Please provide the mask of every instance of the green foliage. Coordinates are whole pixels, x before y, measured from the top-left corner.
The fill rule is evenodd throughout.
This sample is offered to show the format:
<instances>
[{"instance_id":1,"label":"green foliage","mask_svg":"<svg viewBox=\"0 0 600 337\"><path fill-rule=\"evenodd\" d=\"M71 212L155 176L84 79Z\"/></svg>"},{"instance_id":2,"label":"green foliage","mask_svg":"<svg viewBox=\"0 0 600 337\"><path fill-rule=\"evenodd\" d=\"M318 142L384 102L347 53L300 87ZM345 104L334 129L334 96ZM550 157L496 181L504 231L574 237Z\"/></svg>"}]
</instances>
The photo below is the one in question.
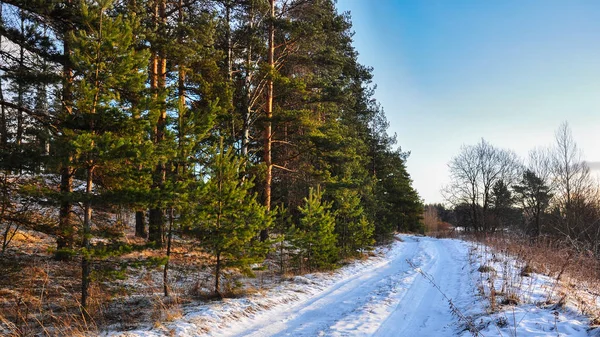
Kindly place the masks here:
<instances>
[{"instance_id":1,"label":"green foliage","mask_svg":"<svg viewBox=\"0 0 600 337\"><path fill-rule=\"evenodd\" d=\"M513 203L513 198L512 194L507 185L502 179L496 182L492 188L491 200L492 208L497 209L505 209L511 207Z\"/></svg>"},{"instance_id":2,"label":"green foliage","mask_svg":"<svg viewBox=\"0 0 600 337\"><path fill-rule=\"evenodd\" d=\"M376 188L375 201L376 226L375 233L377 240L382 241L388 240L393 231L401 231L422 233L424 229L422 222L423 205L417 193L412 186L412 181L406 169L405 161L407 154L394 151L387 151L380 154L381 158L377 166L376 173L378 180Z\"/></svg>"},{"instance_id":3,"label":"green foliage","mask_svg":"<svg viewBox=\"0 0 600 337\"><path fill-rule=\"evenodd\" d=\"M493 185L490 200L491 215L488 218L488 225L491 231L498 229L512 227L514 227L520 223L520 213L517 209L513 207L515 200L508 186L503 180L499 180Z\"/></svg>"},{"instance_id":4,"label":"green foliage","mask_svg":"<svg viewBox=\"0 0 600 337\"><path fill-rule=\"evenodd\" d=\"M388 123L374 96L371 69L358 63L348 14L337 12L333 0L294 1L284 10L277 6L275 20L269 18L266 1L228 0L168 3L165 11L157 10L162 1L34 1L18 0L5 5L18 18L24 17L25 30L10 26L13 20L0 20L4 33L17 45L22 43L31 57L27 66L10 61L0 80L10 94L3 97L24 110L10 109L0 122L0 168L9 176L12 172L60 174L61 186L41 180L24 186L4 203L11 206L18 197L58 210L58 220L37 216L34 228L69 243L55 254L66 257L82 256L105 266L132 250L162 248L165 210L172 210L172 235L194 234L199 244L214 257L216 293L224 270L232 268L248 274L276 243L283 273L289 254L306 270L333 268L340 258L351 257L391 237L396 230L420 232L421 203L406 169L407 154L394 149L395 137L387 134ZM267 81L274 81L272 152L273 163L272 204L281 207L270 215L258 201L267 170L263 153ZM135 247L122 244L126 226L110 218L114 214L151 208L152 242ZM266 32L272 23L275 29L275 68L268 65ZM269 227L276 215L276 224L270 241L259 242L258 231ZM17 146L16 119L21 115L25 124L21 145ZM77 221L78 204L93 209L86 221ZM82 191L81 181L87 178L91 191ZM167 255L154 262L168 266ZM105 274L117 279L123 274L119 271ZM56 100L50 91L64 94ZM309 187L323 185L324 192ZM24 111L36 111L26 117ZM83 248L74 243L84 241Z\"/></svg>"},{"instance_id":5,"label":"green foliage","mask_svg":"<svg viewBox=\"0 0 600 337\"><path fill-rule=\"evenodd\" d=\"M112 1L82 1L79 8L82 28L66 37L72 51L70 64L73 70L72 93L72 105L69 112L60 115L61 134L56 143L61 145L58 156L69 162L75 174L88 179L88 184L98 183L92 192L82 193L72 192L63 197L69 198L69 202L82 202L91 205L106 203L102 195L105 191L111 191L109 200L114 202L118 199L124 200L128 197L117 198L117 193L125 179L114 179L115 173L123 177L122 169L133 162L140 161L140 156L148 154L146 144L140 142L139 133L144 127L143 121L131 115L131 104L128 93L143 90L148 57L148 53L134 49L135 42L134 29L138 23L132 18L121 15L111 15ZM88 223L81 234L85 237L91 235Z\"/></svg>"},{"instance_id":6,"label":"green foliage","mask_svg":"<svg viewBox=\"0 0 600 337\"><path fill-rule=\"evenodd\" d=\"M126 267L139 268L143 267L150 268L154 268L165 265L168 259L167 257L152 257L152 256L142 260L140 260L132 262L127 264L124 264L120 267Z\"/></svg>"},{"instance_id":7,"label":"green foliage","mask_svg":"<svg viewBox=\"0 0 600 337\"><path fill-rule=\"evenodd\" d=\"M373 222L368 219L365 215L362 215L358 222L354 222L350 229L352 242L354 243L354 249L357 249L361 252L365 250L370 250L375 242L374 237L375 226Z\"/></svg>"},{"instance_id":8,"label":"green foliage","mask_svg":"<svg viewBox=\"0 0 600 337\"><path fill-rule=\"evenodd\" d=\"M219 280L224 269L235 268L247 274L252 274L251 265L263 260L270 247L270 241L261 242L258 238L260 230L271 226L272 220L264 207L257 202L256 197L251 191L253 184L251 180L242 180L240 174L244 166L244 159L236 156L231 148L225 149L221 142L221 146L213 148L206 170L206 183L198 187L198 198L193 220L195 229L201 246L215 256L215 292L220 293L220 285Z\"/></svg>"},{"instance_id":9,"label":"green foliage","mask_svg":"<svg viewBox=\"0 0 600 337\"><path fill-rule=\"evenodd\" d=\"M524 173L518 185L513 186L516 196L522 207L526 223L526 231L532 236L539 236L542 232L542 225L541 220L549 206L549 203L553 195L550 191L550 187L539 177L533 172L527 169Z\"/></svg>"},{"instance_id":10,"label":"green foliage","mask_svg":"<svg viewBox=\"0 0 600 337\"><path fill-rule=\"evenodd\" d=\"M289 239L293 237L293 220L287 209L282 205L278 205L275 209L273 218L274 218L273 232L276 236L274 243L276 252L278 256L278 261L281 275L285 273L288 267L289 261L289 250L291 247Z\"/></svg>"},{"instance_id":11,"label":"green foliage","mask_svg":"<svg viewBox=\"0 0 600 337\"><path fill-rule=\"evenodd\" d=\"M91 272L91 264L95 260L125 253L131 250L126 245L116 244L90 244L95 233L94 228L100 229L103 235L112 232L117 238L121 231L112 229L116 223L105 224L99 223L97 214L92 216L99 206L93 201L102 201L102 193L109 189L118 189L110 179L102 181L102 173L107 173L137 160L136 155L141 153L138 147L141 143L138 132L143 129L140 117L132 115L130 96L126 93L144 90L148 53L135 49L134 29L137 23L133 18L122 15L112 15L112 0L84 1L79 4L79 28L66 34L64 43L68 44L71 52L68 56L72 75L69 79L69 104L58 117L60 130L57 139L59 161L68 165L68 175L74 175L85 179L85 192L72 192L70 187L62 191L69 203L80 202L83 206L83 219L79 225L81 240L80 253L82 260L82 288L81 305L86 313L89 284L98 274Z\"/></svg>"},{"instance_id":12,"label":"green foliage","mask_svg":"<svg viewBox=\"0 0 600 337\"><path fill-rule=\"evenodd\" d=\"M305 204L299 208L301 216L298 226L292 230L293 235L291 240L294 246L298 251L298 258L309 270L322 269L327 269L333 267L338 259L338 250L336 246L335 221L334 215L330 212L331 204L322 200L323 195L319 188L316 190L310 188L308 197L304 199Z\"/></svg>"},{"instance_id":13,"label":"green foliage","mask_svg":"<svg viewBox=\"0 0 600 337\"><path fill-rule=\"evenodd\" d=\"M62 248L54 251L54 258L59 261L65 261L70 260L76 256L77 255L77 251L73 249L67 248Z\"/></svg>"},{"instance_id":14,"label":"green foliage","mask_svg":"<svg viewBox=\"0 0 600 337\"><path fill-rule=\"evenodd\" d=\"M374 224L367 219L361 204L361 200L357 191L348 189L340 189L334 194L334 198L336 206L335 214L336 220L335 231L337 235L337 244L340 250L341 257L353 256L372 246L374 242L373 238L374 228Z\"/></svg>"}]
</instances>

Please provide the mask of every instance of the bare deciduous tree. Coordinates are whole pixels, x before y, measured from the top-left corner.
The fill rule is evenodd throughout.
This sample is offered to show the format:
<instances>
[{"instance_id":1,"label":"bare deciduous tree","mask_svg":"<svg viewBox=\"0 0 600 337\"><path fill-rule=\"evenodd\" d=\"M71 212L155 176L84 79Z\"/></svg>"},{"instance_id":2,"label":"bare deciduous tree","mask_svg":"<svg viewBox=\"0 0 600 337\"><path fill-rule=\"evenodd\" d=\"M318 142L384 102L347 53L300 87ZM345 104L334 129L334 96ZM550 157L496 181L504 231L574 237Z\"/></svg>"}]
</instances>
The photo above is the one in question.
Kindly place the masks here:
<instances>
[{"instance_id":1,"label":"bare deciduous tree","mask_svg":"<svg viewBox=\"0 0 600 337\"><path fill-rule=\"evenodd\" d=\"M518 177L521 165L514 151L496 148L483 139L476 145L463 146L460 154L453 158L449 164L451 179L451 184L442 191L447 201L453 205L470 204L470 224L475 231L486 231L490 230L486 220L491 202L492 188L499 180L510 186Z\"/></svg>"},{"instance_id":2,"label":"bare deciduous tree","mask_svg":"<svg viewBox=\"0 0 600 337\"><path fill-rule=\"evenodd\" d=\"M599 239L598 226L599 219L598 215L597 198L593 197L597 195L597 186L591 176L589 168L585 162L581 151L574 140L569 125L565 121L557 130L555 136L556 142L552 158L553 185L555 189L555 196L552 202L554 218L553 225L554 229L577 247L582 241L592 243L596 254Z\"/></svg>"},{"instance_id":3,"label":"bare deciduous tree","mask_svg":"<svg viewBox=\"0 0 600 337\"><path fill-rule=\"evenodd\" d=\"M543 181L543 182L551 187L552 182L553 166L553 153L552 148L548 147L537 147L532 150L529 153L527 161L526 169L530 171Z\"/></svg>"}]
</instances>

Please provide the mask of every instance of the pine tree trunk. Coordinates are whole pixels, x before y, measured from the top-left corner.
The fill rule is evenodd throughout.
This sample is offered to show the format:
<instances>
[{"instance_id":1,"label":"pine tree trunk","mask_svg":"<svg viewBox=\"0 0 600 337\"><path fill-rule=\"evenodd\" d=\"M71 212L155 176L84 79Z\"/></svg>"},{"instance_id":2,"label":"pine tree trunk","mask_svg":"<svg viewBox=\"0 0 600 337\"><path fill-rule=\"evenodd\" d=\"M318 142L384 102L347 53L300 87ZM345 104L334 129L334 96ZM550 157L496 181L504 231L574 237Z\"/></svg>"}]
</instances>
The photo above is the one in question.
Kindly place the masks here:
<instances>
[{"instance_id":1,"label":"pine tree trunk","mask_svg":"<svg viewBox=\"0 0 600 337\"><path fill-rule=\"evenodd\" d=\"M3 104L4 100L4 97L2 85L2 77L0 77L0 102L3 102L0 106L0 113L1 111L0 120L0 145L3 149L7 147L8 142L8 138L7 117L5 105ZM3 22L3 14L2 7L0 4L0 22ZM2 48L2 37L0 34L0 51Z\"/></svg>"},{"instance_id":2,"label":"pine tree trunk","mask_svg":"<svg viewBox=\"0 0 600 337\"><path fill-rule=\"evenodd\" d=\"M168 273L171 251L172 242L173 220L174 222L173 212L173 208L169 208L169 225L167 241L167 250L166 254L167 258L164 268L163 273L163 286L164 296L167 297L169 296Z\"/></svg>"},{"instance_id":3,"label":"pine tree trunk","mask_svg":"<svg viewBox=\"0 0 600 337\"><path fill-rule=\"evenodd\" d=\"M153 208L149 210L149 229L148 240L154 244L156 248L162 248L163 244L164 221L164 217L163 210L159 208Z\"/></svg>"},{"instance_id":4,"label":"pine tree trunk","mask_svg":"<svg viewBox=\"0 0 600 337\"><path fill-rule=\"evenodd\" d=\"M57 236L57 250L55 256L56 260L64 260L70 255L63 253L65 249L69 250L73 248L74 235L75 230L72 221L72 207L71 203L68 199L68 195L72 194L73 188L72 190L73 179L70 166L64 166L61 170L61 176L60 191L62 195L62 198L59 210L59 232ZM69 156L68 160L71 161L71 157Z\"/></svg>"},{"instance_id":5,"label":"pine tree trunk","mask_svg":"<svg viewBox=\"0 0 600 337\"><path fill-rule=\"evenodd\" d=\"M185 174L186 168L186 155L184 140L186 136L185 131L186 96L185 86L186 76L186 72L184 65L180 64L178 71L178 94L179 104L178 113L178 124L179 160L178 160L175 174ZM178 8L179 10L179 24L181 28L184 23L183 0L179 0ZM183 45L184 42L184 37L182 32L178 37L178 42Z\"/></svg>"},{"instance_id":6,"label":"pine tree trunk","mask_svg":"<svg viewBox=\"0 0 600 337\"><path fill-rule=\"evenodd\" d=\"M231 3L227 2L225 5L226 33L225 31L226 36L227 50L226 56L227 70L227 78L228 84L230 84L233 76L232 46L231 31L230 23L231 21Z\"/></svg>"},{"instance_id":7,"label":"pine tree trunk","mask_svg":"<svg viewBox=\"0 0 600 337\"><path fill-rule=\"evenodd\" d=\"M175 174L179 174L184 175L186 171L186 159L187 155L184 140L186 136L185 131L185 114L186 108L185 87L186 71L180 67L178 77L178 89L179 101L178 126L179 124L178 132L178 136L179 158L177 161L176 171Z\"/></svg>"},{"instance_id":8,"label":"pine tree trunk","mask_svg":"<svg viewBox=\"0 0 600 337\"><path fill-rule=\"evenodd\" d=\"M241 154L242 156L247 158L249 154L250 134L250 125L251 109L249 105L246 105L243 117L242 145Z\"/></svg>"},{"instance_id":9,"label":"pine tree trunk","mask_svg":"<svg viewBox=\"0 0 600 337\"><path fill-rule=\"evenodd\" d=\"M145 212L142 208L135 211L135 236L142 238L147 238L146 227L146 221ZM135 17L137 16L137 0L130 0L128 9L132 16ZM137 111L137 107L138 103L137 98L132 104L132 111ZM141 118L139 111L133 114L133 118L137 120ZM142 165L139 165L138 170L141 171L143 167Z\"/></svg>"},{"instance_id":10,"label":"pine tree trunk","mask_svg":"<svg viewBox=\"0 0 600 337\"><path fill-rule=\"evenodd\" d=\"M4 150L8 144L7 121L7 116L5 106L4 104L0 104L0 145ZM4 97L1 78L0 76L0 101L4 103ZM0 15L0 21L2 20ZM0 47L1 49L1 45L0 43Z\"/></svg>"},{"instance_id":11,"label":"pine tree trunk","mask_svg":"<svg viewBox=\"0 0 600 337\"><path fill-rule=\"evenodd\" d=\"M218 186L217 185L218 190L216 196L218 200L218 207L216 213L216 224L214 232L215 238L219 238L221 226L221 221L223 214L223 188L224 182L223 171L223 167L220 167L213 178L217 180ZM221 297L220 288L221 259L221 247L219 242L215 242L215 255L216 259L215 272L215 295ZM223 150L223 139L221 137L219 149ZM218 156L222 156L225 155L221 152ZM222 158L219 160L223 160L223 156Z\"/></svg>"},{"instance_id":12,"label":"pine tree trunk","mask_svg":"<svg viewBox=\"0 0 600 337\"><path fill-rule=\"evenodd\" d=\"M226 22L225 35L227 46L226 58L227 70L226 78L228 87L232 87L233 71L233 48L231 34L231 17L232 3L228 1L224 3L225 7L225 20ZM235 142L237 134L236 131L235 115L237 112L235 108L231 108L231 139ZM234 106L233 95L231 97L231 105Z\"/></svg>"},{"instance_id":13,"label":"pine tree trunk","mask_svg":"<svg viewBox=\"0 0 600 337\"><path fill-rule=\"evenodd\" d=\"M23 112L19 109L17 109L17 122L16 137L15 142L18 148L22 145L24 117ZM24 107L24 92L23 83L20 81L18 81L17 86L17 103L19 107ZM24 58L25 52L23 44L20 44L19 53L19 72L24 68ZM25 35L25 29L24 24L25 20L23 10L20 13L20 24L21 34Z\"/></svg>"},{"instance_id":14,"label":"pine tree trunk","mask_svg":"<svg viewBox=\"0 0 600 337\"><path fill-rule=\"evenodd\" d=\"M146 238L147 234L145 228L145 215L143 210L137 210L135 213L135 218L136 222L135 229L135 236L137 237Z\"/></svg>"},{"instance_id":15,"label":"pine tree trunk","mask_svg":"<svg viewBox=\"0 0 600 337\"><path fill-rule=\"evenodd\" d=\"M215 295L220 296L221 296L220 289L220 283L221 263L221 256L220 252L217 252L216 255L215 275Z\"/></svg>"},{"instance_id":16,"label":"pine tree trunk","mask_svg":"<svg viewBox=\"0 0 600 337\"><path fill-rule=\"evenodd\" d=\"M87 170L86 189L86 199L84 209L83 237L82 242L82 247L84 250L82 257L82 281L81 304L84 315L88 316L87 307L89 294L90 276L90 266L89 255L90 241L89 241L91 229L91 221L92 211L91 202L93 183L93 167L89 167Z\"/></svg>"},{"instance_id":17,"label":"pine tree trunk","mask_svg":"<svg viewBox=\"0 0 600 337\"><path fill-rule=\"evenodd\" d=\"M70 256L64 253L64 249L72 249L74 241L74 236L75 232L72 221L72 205L68 197L73 191L72 187L73 183L72 170L71 164L73 159L71 155L67 155L66 160L60 170L60 175L61 179L60 186L60 191L62 195L59 211L59 226L57 238L57 248L54 259L61 260ZM68 37L72 31L72 28L67 28L64 33L63 52L65 59L63 67L63 81L62 96L64 113L71 114L72 110L72 69L70 59L71 49ZM67 0L67 5L71 6L71 0Z\"/></svg>"},{"instance_id":18,"label":"pine tree trunk","mask_svg":"<svg viewBox=\"0 0 600 337\"><path fill-rule=\"evenodd\" d=\"M273 168L272 159L272 127L273 105L273 83L274 61L274 34L275 4L275 0L270 0L270 18L271 20L269 28L269 51L268 56L269 70L271 73L269 76L267 92L266 119L266 124L264 132L264 159L266 166L265 189L264 193L265 199L264 204L268 212L271 210L272 168ZM261 240L264 241L268 238L268 229L262 229L260 235Z\"/></svg>"},{"instance_id":19,"label":"pine tree trunk","mask_svg":"<svg viewBox=\"0 0 600 337\"><path fill-rule=\"evenodd\" d=\"M154 243L157 248L162 248L164 244L164 214L162 209L155 207L150 209L149 224L149 241ZM158 97L158 91L163 91L166 87L166 57L155 51L152 62L152 74L151 85L155 91L155 97ZM164 142L166 127L166 102L161 102L160 112L155 131L155 145ZM164 26L166 23L166 4L165 0L157 0L155 3L155 22L156 26ZM161 190L163 189L166 176L166 164L161 162L155 167L154 181L154 185Z\"/></svg>"}]
</instances>

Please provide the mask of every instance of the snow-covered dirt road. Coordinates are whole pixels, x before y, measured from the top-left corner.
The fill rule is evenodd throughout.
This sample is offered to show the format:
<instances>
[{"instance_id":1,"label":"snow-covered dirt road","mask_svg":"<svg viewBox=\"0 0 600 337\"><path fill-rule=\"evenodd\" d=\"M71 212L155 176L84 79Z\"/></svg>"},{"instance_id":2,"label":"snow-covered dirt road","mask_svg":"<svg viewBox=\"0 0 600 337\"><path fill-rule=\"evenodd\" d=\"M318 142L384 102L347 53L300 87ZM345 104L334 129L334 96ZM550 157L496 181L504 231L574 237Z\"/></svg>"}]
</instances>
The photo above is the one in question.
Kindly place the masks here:
<instances>
[{"instance_id":1,"label":"snow-covered dirt road","mask_svg":"<svg viewBox=\"0 0 600 337\"><path fill-rule=\"evenodd\" d=\"M550 277L535 274L530 277L508 278L524 303L518 306L507 306L491 313L489 309L489 299L481 296L479 291L489 282L514 269L514 275L519 275L522 264L508 257L502 261L501 255L487 253L487 248L457 240L401 235L402 241L396 241L389 247L380 247L375 257L352 263L332 273L319 273L295 277L258 293L241 298L190 305L179 319L154 326L133 331L106 331L100 335L113 337L212 336L260 337L273 336L445 336L472 336L466 328L466 319L478 332L478 336L553 336L586 337L600 332L589 328L589 320L572 307L561 308L547 303L554 293L561 293ZM494 277L477 271L478 263L495 265ZM449 299L459 315L466 315L462 322L450 309ZM498 291L507 285L497 284Z\"/></svg>"},{"instance_id":2,"label":"snow-covered dirt road","mask_svg":"<svg viewBox=\"0 0 600 337\"><path fill-rule=\"evenodd\" d=\"M385 261L335 283L316 295L306 300L276 311L258 315L250 322L234 324L220 331L218 335L237 336L396 336L449 336L456 335L456 318L451 313L447 302L439 291L412 267L408 264L407 259L415 266L433 277L443 292L457 303L473 300L472 284L467 267L468 248L465 243L454 240L439 240L425 237L403 236L404 242L395 244Z\"/></svg>"}]
</instances>

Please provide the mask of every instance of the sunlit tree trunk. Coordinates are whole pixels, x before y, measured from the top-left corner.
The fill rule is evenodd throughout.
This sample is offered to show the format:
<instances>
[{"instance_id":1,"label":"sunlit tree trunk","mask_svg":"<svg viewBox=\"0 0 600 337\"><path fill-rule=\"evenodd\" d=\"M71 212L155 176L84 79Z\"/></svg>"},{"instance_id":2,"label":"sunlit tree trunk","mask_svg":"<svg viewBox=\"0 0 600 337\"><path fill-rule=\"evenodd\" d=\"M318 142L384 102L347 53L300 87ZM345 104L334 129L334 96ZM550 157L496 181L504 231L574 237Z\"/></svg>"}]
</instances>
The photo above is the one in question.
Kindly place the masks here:
<instances>
[{"instance_id":1,"label":"sunlit tree trunk","mask_svg":"<svg viewBox=\"0 0 600 337\"><path fill-rule=\"evenodd\" d=\"M165 139L167 110L166 109L166 102L162 102L164 91L166 87L166 57L156 50L153 54L151 76L151 86L155 93L155 97L161 99L160 110L154 133L154 141L157 145L162 143ZM164 242L164 210L159 207L153 207L149 212L149 241L153 242L158 248L162 247ZM166 4L165 0L156 0L154 8L154 18L156 27L164 27L166 24ZM154 186L162 191L166 177L166 163L160 161L155 168L154 181Z\"/></svg>"},{"instance_id":2,"label":"sunlit tree trunk","mask_svg":"<svg viewBox=\"0 0 600 337\"><path fill-rule=\"evenodd\" d=\"M271 200L272 170L273 166L272 161L272 128L273 106L273 75L275 69L274 64L274 33L275 29L274 25L275 13L275 0L270 0L270 17L271 21L269 27L268 58L269 70L270 72L267 87L266 118L266 125L264 131L264 160L266 167L265 188L264 195L265 199L264 204L269 212L271 208ZM266 240L268 236L268 232L266 229L261 231L261 240Z\"/></svg>"}]
</instances>

